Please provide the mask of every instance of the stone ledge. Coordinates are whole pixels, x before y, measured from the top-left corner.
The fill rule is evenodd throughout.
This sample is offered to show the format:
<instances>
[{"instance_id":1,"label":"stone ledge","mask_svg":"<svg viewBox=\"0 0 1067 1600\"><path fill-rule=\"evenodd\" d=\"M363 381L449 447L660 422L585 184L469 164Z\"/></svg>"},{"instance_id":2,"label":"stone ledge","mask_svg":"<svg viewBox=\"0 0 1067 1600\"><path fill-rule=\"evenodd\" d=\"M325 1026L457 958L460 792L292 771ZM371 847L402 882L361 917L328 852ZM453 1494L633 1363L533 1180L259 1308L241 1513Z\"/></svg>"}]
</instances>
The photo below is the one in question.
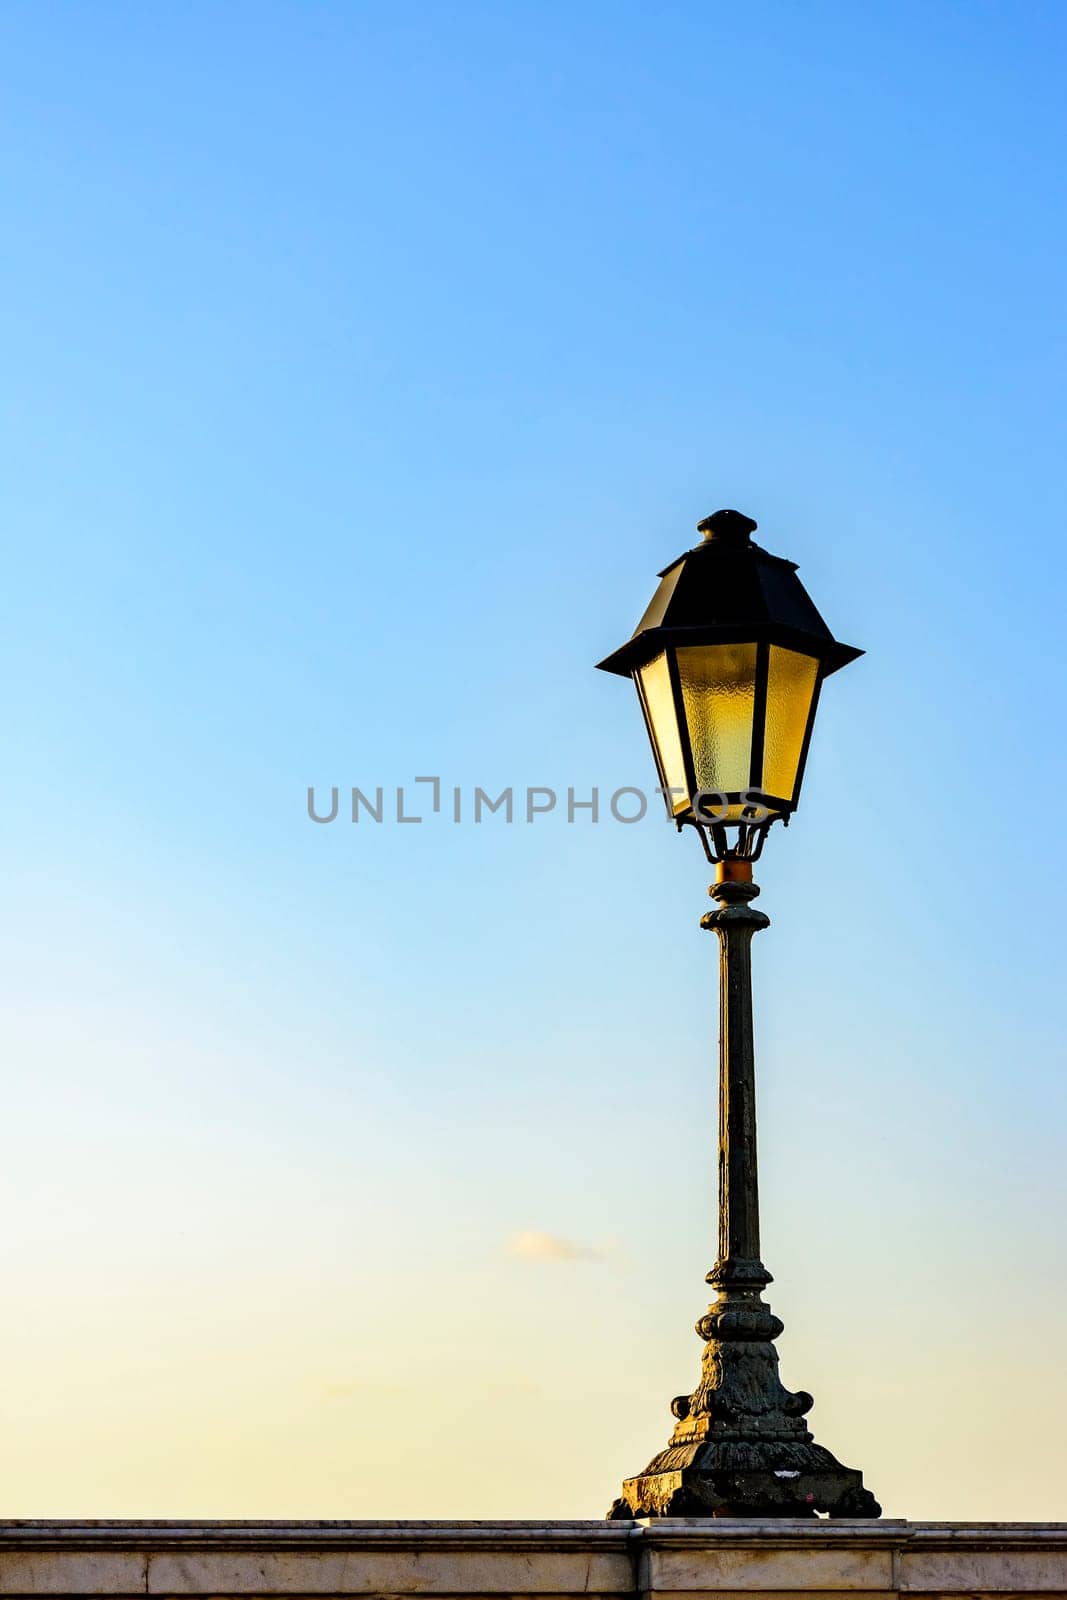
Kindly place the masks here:
<instances>
[{"instance_id":1,"label":"stone ledge","mask_svg":"<svg viewBox=\"0 0 1067 1600\"><path fill-rule=\"evenodd\" d=\"M213 1600L254 1596L404 1599L417 1596L470 1600L569 1600L589 1594L603 1600L797 1600L840 1600L849 1592L868 1600L949 1600L956 1596L1035 1600L1067 1594L1067 1524L697 1520L661 1520L637 1522L492 1522L0 1521L0 1596L205 1596Z\"/></svg>"},{"instance_id":2,"label":"stone ledge","mask_svg":"<svg viewBox=\"0 0 1067 1600\"><path fill-rule=\"evenodd\" d=\"M625 1548L639 1524L596 1521L543 1522L533 1521L417 1521L153 1520L112 1520L0 1519L0 1560L6 1550L14 1548L63 1549L108 1547L114 1549L134 1547L152 1550L187 1547L208 1549L254 1547L268 1550L298 1547L306 1549L457 1548L512 1550L526 1545L542 1549L568 1549L577 1546Z\"/></svg>"}]
</instances>

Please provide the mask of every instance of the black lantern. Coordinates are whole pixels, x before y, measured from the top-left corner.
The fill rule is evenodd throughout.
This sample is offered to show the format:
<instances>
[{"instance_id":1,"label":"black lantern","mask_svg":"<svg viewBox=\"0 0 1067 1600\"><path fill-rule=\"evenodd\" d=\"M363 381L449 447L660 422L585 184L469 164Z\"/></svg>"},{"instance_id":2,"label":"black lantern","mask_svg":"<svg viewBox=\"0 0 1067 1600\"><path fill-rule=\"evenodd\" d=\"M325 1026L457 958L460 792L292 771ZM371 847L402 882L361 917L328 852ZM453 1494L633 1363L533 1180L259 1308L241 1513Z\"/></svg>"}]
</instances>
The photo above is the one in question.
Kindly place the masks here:
<instances>
[{"instance_id":1,"label":"black lantern","mask_svg":"<svg viewBox=\"0 0 1067 1600\"><path fill-rule=\"evenodd\" d=\"M604 670L633 678L643 710L669 815L678 823L697 826L710 860L758 857L769 826L780 817L786 824L796 808L822 680L863 653L834 639L797 576L795 563L772 555L750 540L758 524L735 510L720 510L697 525L705 540L662 571L658 589L630 640L598 665Z\"/></svg>"}]
</instances>

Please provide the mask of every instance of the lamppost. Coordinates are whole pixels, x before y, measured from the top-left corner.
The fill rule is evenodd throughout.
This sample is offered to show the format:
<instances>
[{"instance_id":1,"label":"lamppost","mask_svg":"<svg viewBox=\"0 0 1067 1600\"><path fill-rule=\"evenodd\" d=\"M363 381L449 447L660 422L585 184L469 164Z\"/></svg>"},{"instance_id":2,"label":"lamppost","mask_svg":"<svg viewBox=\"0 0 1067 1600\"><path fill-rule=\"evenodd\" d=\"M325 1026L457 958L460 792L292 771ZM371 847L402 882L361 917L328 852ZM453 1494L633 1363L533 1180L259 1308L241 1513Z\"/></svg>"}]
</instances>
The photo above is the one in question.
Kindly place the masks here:
<instances>
[{"instance_id":1,"label":"lamppost","mask_svg":"<svg viewBox=\"0 0 1067 1600\"><path fill-rule=\"evenodd\" d=\"M736 511L720 510L697 526L705 540L662 571L658 588L630 641L599 664L604 670L634 678L668 810L678 827L693 826L716 873L709 892L717 904L700 925L715 932L720 944L719 1213L718 1259L706 1278L719 1297L695 1325L706 1346L699 1385L670 1404L677 1423L668 1444L639 1475L625 1481L610 1518L650 1516L878 1517L881 1509L855 1469L846 1468L814 1441L803 1420L813 1397L783 1388L774 1342L784 1327L760 1295L772 1278L760 1259L750 941L770 920L751 904L759 892L751 873L773 821L788 823L797 803L822 681L863 652L835 641L796 575L795 563L771 555L750 540L757 523Z\"/></svg>"}]
</instances>

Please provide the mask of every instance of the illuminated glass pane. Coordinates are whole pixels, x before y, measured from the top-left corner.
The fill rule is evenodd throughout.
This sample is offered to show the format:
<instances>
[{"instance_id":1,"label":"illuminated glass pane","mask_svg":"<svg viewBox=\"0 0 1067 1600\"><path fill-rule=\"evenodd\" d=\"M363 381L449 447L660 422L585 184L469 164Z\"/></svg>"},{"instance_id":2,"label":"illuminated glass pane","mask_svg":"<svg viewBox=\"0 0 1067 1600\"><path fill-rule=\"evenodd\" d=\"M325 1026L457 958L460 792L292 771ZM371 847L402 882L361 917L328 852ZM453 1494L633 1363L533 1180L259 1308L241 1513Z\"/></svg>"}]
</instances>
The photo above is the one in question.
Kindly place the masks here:
<instances>
[{"instance_id":1,"label":"illuminated glass pane","mask_svg":"<svg viewBox=\"0 0 1067 1600\"><path fill-rule=\"evenodd\" d=\"M769 654L769 670L764 745L763 786L767 793L786 800L793 800L798 769L809 712L818 677L817 659L771 644Z\"/></svg>"},{"instance_id":2,"label":"illuminated glass pane","mask_svg":"<svg viewBox=\"0 0 1067 1600\"><path fill-rule=\"evenodd\" d=\"M671 796L671 810L675 813L685 810L688 804L688 788L686 783L682 751L666 654L662 653L640 669L638 674L651 735L657 754L664 785L678 792Z\"/></svg>"},{"instance_id":3,"label":"illuminated glass pane","mask_svg":"<svg viewBox=\"0 0 1067 1600\"><path fill-rule=\"evenodd\" d=\"M679 673L698 789L729 793L749 789L755 692L756 645L752 643L684 647L677 650Z\"/></svg>"}]
</instances>

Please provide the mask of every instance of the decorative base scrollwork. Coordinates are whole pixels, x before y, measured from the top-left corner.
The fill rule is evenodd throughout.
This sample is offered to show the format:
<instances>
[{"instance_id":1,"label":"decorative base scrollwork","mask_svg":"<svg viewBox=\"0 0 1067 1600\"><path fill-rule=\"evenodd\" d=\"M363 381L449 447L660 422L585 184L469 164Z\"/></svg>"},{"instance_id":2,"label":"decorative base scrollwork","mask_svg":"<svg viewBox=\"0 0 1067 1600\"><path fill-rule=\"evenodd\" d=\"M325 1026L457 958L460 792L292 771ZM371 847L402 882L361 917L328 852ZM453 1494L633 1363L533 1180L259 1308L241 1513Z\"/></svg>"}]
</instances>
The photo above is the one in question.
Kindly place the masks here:
<instances>
[{"instance_id":1,"label":"decorative base scrollwork","mask_svg":"<svg viewBox=\"0 0 1067 1600\"><path fill-rule=\"evenodd\" d=\"M815 1517L878 1518L882 1510L857 1470L845 1467L827 1450L815 1442L803 1419L814 1402L806 1391L790 1392L781 1384L774 1343L783 1326L758 1293L770 1276L760 1263L748 1261L731 1271L729 1262L717 1264L708 1279L722 1287L719 1299L697 1323L697 1331L706 1342L701 1380L693 1395L675 1397L670 1407L677 1420L670 1442L639 1475L623 1482L623 1493L608 1513L609 1520L648 1517Z\"/></svg>"}]
</instances>

